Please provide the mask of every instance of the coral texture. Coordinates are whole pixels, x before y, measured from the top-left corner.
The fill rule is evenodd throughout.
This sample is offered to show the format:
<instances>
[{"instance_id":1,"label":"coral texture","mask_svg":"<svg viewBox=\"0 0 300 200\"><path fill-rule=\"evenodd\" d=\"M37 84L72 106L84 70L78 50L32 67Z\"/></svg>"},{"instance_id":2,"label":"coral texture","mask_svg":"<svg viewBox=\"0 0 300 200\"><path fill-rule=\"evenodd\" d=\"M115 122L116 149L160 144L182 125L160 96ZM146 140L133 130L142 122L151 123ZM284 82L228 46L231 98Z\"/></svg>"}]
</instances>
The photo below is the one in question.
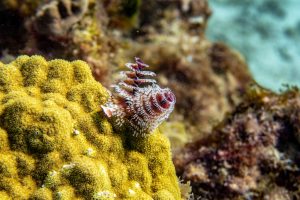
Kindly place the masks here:
<instances>
[{"instance_id":1,"label":"coral texture","mask_svg":"<svg viewBox=\"0 0 300 200\"><path fill-rule=\"evenodd\" d=\"M141 71L146 67L150 67L137 58L135 58L135 63L127 63L126 66L132 71L122 71L121 74L123 78L119 83L113 86L114 90L114 94L106 105L102 107L108 118L115 118L114 123L117 127L128 126L135 136L144 136L152 132L161 123L168 118L171 112L173 111L176 100L175 96L169 88L161 89L154 79L145 77L152 77L156 75L154 72L148 71Z\"/></svg>"},{"instance_id":2,"label":"coral texture","mask_svg":"<svg viewBox=\"0 0 300 200\"><path fill-rule=\"evenodd\" d=\"M291 199L300 199L300 156L299 152L300 148L299 126L300 108L300 92L296 89L292 89L281 95L278 95L258 87L254 87L249 91L242 104L237 107L223 122L216 127L210 136L190 144L179 154L175 156L174 160L177 172L185 181L191 181L192 190L195 198L206 199L272 199L276 200Z\"/></svg>"},{"instance_id":3,"label":"coral texture","mask_svg":"<svg viewBox=\"0 0 300 200\"><path fill-rule=\"evenodd\" d=\"M57 199L131 199L153 199L157 200L166 199L180 199L180 193L174 167L172 163L168 139L157 131L146 138L136 138L125 132L114 133L111 125L106 119L99 105L105 104L109 96L104 87L93 79L89 66L83 61L68 62L64 60L58 60L47 61L42 56L21 56L9 64L0 63L0 199L33 199L38 200Z\"/></svg>"}]
</instances>

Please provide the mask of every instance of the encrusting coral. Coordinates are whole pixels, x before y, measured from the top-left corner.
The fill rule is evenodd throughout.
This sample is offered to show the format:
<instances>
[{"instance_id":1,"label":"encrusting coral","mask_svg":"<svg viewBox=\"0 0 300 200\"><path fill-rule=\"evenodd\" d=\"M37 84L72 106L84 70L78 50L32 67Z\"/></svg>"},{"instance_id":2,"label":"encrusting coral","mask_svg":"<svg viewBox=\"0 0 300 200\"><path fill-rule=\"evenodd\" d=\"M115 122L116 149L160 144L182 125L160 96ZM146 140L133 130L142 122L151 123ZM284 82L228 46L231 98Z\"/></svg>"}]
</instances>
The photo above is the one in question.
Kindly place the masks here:
<instances>
[{"instance_id":1,"label":"encrusting coral","mask_svg":"<svg viewBox=\"0 0 300 200\"><path fill-rule=\"evenodd\" d=\"M47 61L41 56L21 56L9 64L0 63L0 199L113 199L152 199L156 200L173 199L180 199L180 193L178 183L170 153L170 145L168 139L157 131L147 137L133 137L130 133L122 132L116 134L99 106L105 104L109 96L105 88L93 79L91 72L87 64L82 61L68 62L64 60L58 60Z\"/></svg>"},{"instance_id":2,"label":"encrusting coral","mask_svg":"<svg viewBox=\"0 0 300 200\"><path fill-rule=\"evenodd\" d=\"M255 200L266 199L279 200L296 199L300 199L300 139L299 135L300 99L300 93L298 89L292 88L282 94L278 95L256 86L249 90L242 103L229 115L225 119L222 123L215 127L212 133L207 137L194 142L188 145L179 153L175 155L174 162L178 175L182 177L185 181L190 181L195 198L204 199L233 199L251 199Z\"/></svg>"}]
</instances>

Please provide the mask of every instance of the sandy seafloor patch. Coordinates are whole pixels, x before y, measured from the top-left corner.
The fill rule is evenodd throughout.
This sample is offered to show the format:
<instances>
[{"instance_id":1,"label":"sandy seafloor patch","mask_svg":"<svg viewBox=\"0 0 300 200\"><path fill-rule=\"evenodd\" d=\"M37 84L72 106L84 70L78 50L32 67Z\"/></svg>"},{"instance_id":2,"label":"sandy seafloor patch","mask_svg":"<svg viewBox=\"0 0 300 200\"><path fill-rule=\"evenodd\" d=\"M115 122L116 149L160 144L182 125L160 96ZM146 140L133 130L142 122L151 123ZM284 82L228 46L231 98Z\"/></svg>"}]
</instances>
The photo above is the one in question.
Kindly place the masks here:
<instances>
[{"instance_id":1,"label":"sandy seafloor patch","mask_svg":"<svg viewBox=\"0 0 300 200\"><path fill-rule=\"evenodd\" d=\"M283 84L296 85L300 87L300 0L209 0L210 6L213 11L213 14L209 21L207 32L208 38L214 41L222 41L226 43L243 54L256 81L263 86L273 90L277 91L281 88Z\"/></svg>"}]
</instances>

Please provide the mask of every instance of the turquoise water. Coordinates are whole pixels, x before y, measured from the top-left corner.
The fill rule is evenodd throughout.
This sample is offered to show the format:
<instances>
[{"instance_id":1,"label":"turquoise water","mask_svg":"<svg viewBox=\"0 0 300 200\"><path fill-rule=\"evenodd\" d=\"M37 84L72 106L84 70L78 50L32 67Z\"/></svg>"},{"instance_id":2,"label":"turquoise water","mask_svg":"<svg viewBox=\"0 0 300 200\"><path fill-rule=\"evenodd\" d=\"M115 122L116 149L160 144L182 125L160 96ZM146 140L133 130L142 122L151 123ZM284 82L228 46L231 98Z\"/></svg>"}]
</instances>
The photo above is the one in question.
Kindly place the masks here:
<instances>
[{"instance_id":1,"label":"turquoise water","mask_svg":"<svg viewBox=\"0 0 300 200\"><path fill-rule=\"evenodd\" d=\"M210 6L213 12L208 24L207 35L210 40L217 41L222 41L242 53L244 56L256 81L263 86L278 92L282 88L284 84L300 86L300 0L213 0L209 0Z\"/></svg>"}]
</instances>

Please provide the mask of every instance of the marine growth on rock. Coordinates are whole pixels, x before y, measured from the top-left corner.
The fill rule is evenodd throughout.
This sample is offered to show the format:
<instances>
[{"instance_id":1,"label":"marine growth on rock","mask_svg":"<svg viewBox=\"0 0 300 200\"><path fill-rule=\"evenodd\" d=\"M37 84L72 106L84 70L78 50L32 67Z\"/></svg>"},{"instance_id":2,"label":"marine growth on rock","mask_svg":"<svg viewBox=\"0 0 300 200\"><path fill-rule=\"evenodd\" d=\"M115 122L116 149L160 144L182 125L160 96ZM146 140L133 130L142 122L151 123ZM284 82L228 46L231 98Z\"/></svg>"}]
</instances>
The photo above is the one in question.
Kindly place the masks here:
<instances>
[{"instance_id":1,"label":"marine growth on rock","mask_svg":"<svg viewBox=\"0 0 300 200\"><path fill-rule=\"evenodd\" d=\"M155 80L150 78L144 78L147 77L152 77L156 75L154 72L148 71L141 71L149 65L142 62L140 58L135 58L135 63L127 63L126 67L132 71L122 71L121 74L123 78L120 82L112 86L114 88L114 92L109 102L104 106L102 108L107 117L111 118L114 120L117 127L122 127L125 125L130 128L134 136L144 136L150 133L163 121L168 118L168 117L173 110L176 100L175 96L169 88L162 89L157 85Z\"/></svg>"},{"instance_id":2,"label":"marine growth on rock","mask_svg":"<svg viewBox=\"0 0 300 200\"><path fill-rule=\"evenodd\" d=\"M275 94L262 88L256 86L248 90L243 102L218 125L214 129L209 136L193 142L188 145L173 157L177 173L185 181L190 181L192 187L192 191L195 199L217 200L260 200L264 199L275 200L285 200L300 199L300 136L299 132L300 106L300 93L298 89L291 89L282 94Z\"/></svg>"},{"instance_id":3,"label":"marine growth on rock","mask_svg":"<svg viewBox=\"0 0 300 200\"><path fill-rule=\"evenodd\" d=\"M82 19L83 15L87 12L88 6L88 0L52 0L51 1L47 1L43 4L40 7L33 18L32 25L35 32L41 35L45 35L49 37L56 38L66 37L71 28L74 24Z\"/></svg>"}]
</instances>

